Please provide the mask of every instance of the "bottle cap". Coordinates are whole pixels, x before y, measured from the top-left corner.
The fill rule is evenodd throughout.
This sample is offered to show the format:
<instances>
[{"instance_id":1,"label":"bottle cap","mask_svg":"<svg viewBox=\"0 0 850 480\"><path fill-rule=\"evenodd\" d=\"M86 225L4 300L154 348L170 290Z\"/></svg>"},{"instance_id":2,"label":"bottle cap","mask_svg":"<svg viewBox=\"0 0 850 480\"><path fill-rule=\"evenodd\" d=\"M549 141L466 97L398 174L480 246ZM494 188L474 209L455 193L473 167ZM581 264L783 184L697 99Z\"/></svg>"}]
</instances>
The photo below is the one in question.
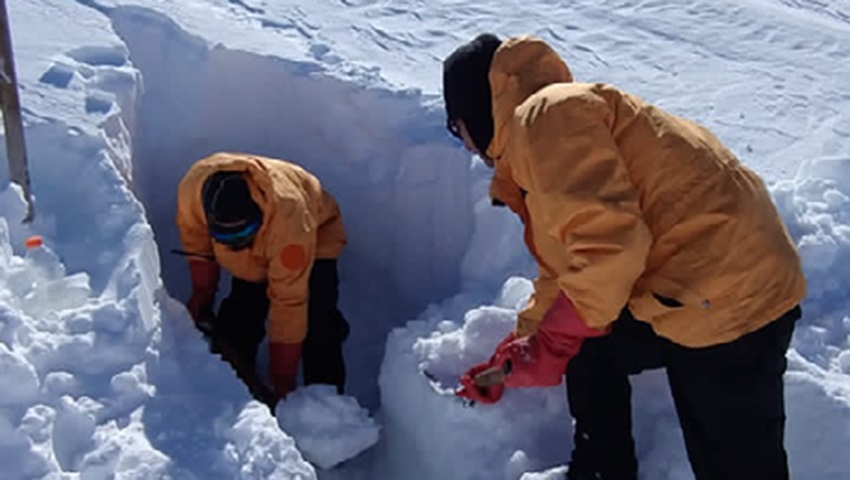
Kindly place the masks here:
<instances>
[{"instance_id":1,"label":"bottle cap","mask_svg":"<svg viewBox=\"0 0 850 480\"><path fill-rule=\"evenodd\" d=\"M43 238L39 235L33 235L25 239L24 245L27 249L31 249L39 247L43 245Z\"/></svg>"}]
</instances>

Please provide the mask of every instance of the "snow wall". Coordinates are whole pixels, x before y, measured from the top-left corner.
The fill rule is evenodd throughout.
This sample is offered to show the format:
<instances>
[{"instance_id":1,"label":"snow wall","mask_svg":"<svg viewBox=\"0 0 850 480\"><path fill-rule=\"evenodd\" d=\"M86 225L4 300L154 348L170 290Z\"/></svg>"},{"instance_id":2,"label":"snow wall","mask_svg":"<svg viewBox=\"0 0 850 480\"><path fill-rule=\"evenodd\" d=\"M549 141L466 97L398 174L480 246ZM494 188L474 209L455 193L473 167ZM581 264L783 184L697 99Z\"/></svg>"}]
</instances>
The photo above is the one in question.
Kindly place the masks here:
<instances>
[{"instance_id":1,"label":"snow wall","mask_svg":"<svg viewBox=\"0 0 850 480\"><path fill-rule=\"evenodd\" d=\"M416 92L364 87L325 76L316 66L215 47L185 33L169 19L146 9L120 8L107 12L126 47L78 49L46 71L40 81L61 88L83 79L86 111L104 114L99 137L54 120L29 117L27 132L34 185L41 213L34 228L51 239L71 272L87 268L93 293L105 301L92 303L88 316L68 320L73 329L64 337L27 331L27 342L3 340L24 348L5 352L8 380L34 386L3 400L5 430L22 423L5 452L21 460L20 479L50 470L104 472L122 463L147 463L153 472L166 462L147 444L128 452L116 431L140 421L128 415L151 394L146 383L159 348L185 336L162 319L186 321L179 307L162 295L162 282L175 299L186 297L188 281L183 261L167 252L180 244L173 222L176 184L191 162L219 149L242 150L294 160L316 173L341 203L352 242L341 260L343 308L354 328L347 352L351 368L361 376L351 381L349 390L372 408L378 404L378 372L389 337L380 382L386 435L396 441L382 444L391 471L412 478L482 478L501 470L508 477L562 463L569 449L569 426L561 389L514 393L494 409L466 409L453 400L433 396L422 377L410 374L424 364L450 381L466 366L483 358L510 324L512 312L521 305L530 287L521 279L512 279L499 291L498 282L510 273L533 274L510 215L492 210L486 199L486 173L445 136L442 113ZM847 274L839 269L848 259L848 161L839 157L806 163L797 179L772 186L781 209L803 252L812 292L788 359L789 447L796 476L837 479L850 467L839 453L850 438L850 395L846 387L850 370ZM663 376L651 372L636 381L636 405L638 451L649 478L687 478L687 466ZM9 247L21 254L22 239L32 230L11 220L23 208L13 188L0 198L9 215ZM74 370L56 373L53 359L69 349L80 359ZM46 465L28 444L43 442L56 466ZM4 337L20 325L13 312L4 312ZM511 415L519 402L535 408L533 417ZM121 298L121 325L97 320L115 318L115 298ZM417 321L397 330L429 305L458 292L463 292L427 309ZM122 400L106 405L95 400L106 395ZM25 409L44 396L50 406ZM149 415L145 423L151 435L158 420ZM160 426L178 420L172 415L159 421ZM159 450L169 441L152 437ZM528 437L517 451L512 440ZM446 441L460 431L462 441ZM315 48L317 60L327 53Z\"/></svg>"},{"instance_id":2,"label":"snow wall","mask_svg":"<svg viewBox=\"0 0 850 480\"><path fill-rule=\"evenodd\" d=\"M430 301L444 297L460 288L460 265L472 235L469 160L446 136L440 111L425 109L419 93L371 89L323 76L316 66L219 48L188 35L165 17L145 10L119 9L111 15L117 33L125 40L131 59L143 78L133 135L133 184L158 240L164 283L174 299L187 298L189 282L185 260L168 252L181 246L174 221L177 183L193 162L216 151L242 151L294 161L315 174L341 205L350 243L340 259L342 309L353 327L347 350L350 368L350 392L372 407L377 405L376 375L382 356L383 339L400 319L412 318Z\"/></svg>"}]
</instances>

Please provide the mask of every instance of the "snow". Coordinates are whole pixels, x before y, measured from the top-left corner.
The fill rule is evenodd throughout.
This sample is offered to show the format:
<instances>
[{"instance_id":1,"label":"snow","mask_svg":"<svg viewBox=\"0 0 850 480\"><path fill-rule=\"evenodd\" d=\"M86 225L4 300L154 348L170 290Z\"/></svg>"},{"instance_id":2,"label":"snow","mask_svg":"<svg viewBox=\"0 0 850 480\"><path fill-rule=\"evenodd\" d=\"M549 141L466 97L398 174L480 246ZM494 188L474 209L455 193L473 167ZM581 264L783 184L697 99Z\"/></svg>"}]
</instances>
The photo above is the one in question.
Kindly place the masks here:
<instances>
[{"instance_id":1,"label":"snow","mask_svg":"<svg viewBox=\"0 0 850 480\"><path fill-rule=\"evenodd\" d=\"M307 480L316 478L315 469L303 459L293 440L278 428L277 423L269 417L266 407L254 402L244 409L230 431L223 432L229 440L223 451L225 457L233 467L230 475L221 475L226 472L215 472L223 478L251 478Z\"/></svg>"},{"instance_id":2,"label":"snow","mask_svg":"<svg viewBox=\"0 0 850 480\"><path fill-rule=\"evenodd\" d=\"M176 479L494 478L553 479L561 475L573 441L563 388L509 391L497 406L468 405L451 395L460 373L488 356L528 297L535 268L522 243L519 222L508 211L491 207L487 195L488 170L446 134L440 96L441 58L480 31L538 34L563 53L580 80L611 82L675 112L704 123L766 179L802 255L810 291L787 358L787 444L794 478L821 480L845 478L850 465L850 299L847 293L850 253L850 103L845 79L850 77L850 3L846 0L648 1L577 1L557 6L545 1L361 0L278 2L270 0L9 0L37 217L33 225L20 224L25 208L19 189L0 173L0 453L5 478ZM185 261L169 252L179 245L174 219L176 183L194 160L221 149L246 150L297 161L316 173L340 202L351 242L340 260L341 306L353 329L345 350L350 374L345 397L318 388L301 388L272 417L264 406L252 401L228 367L211 357L180 302L189 294ZM634 378L635 432L643 479L692 479L664 374L655 370ZM65 274L49 283L33 283L23 239L38 233L61 260Z\"/></svg>"},{"instance_id":3,"label":"snow","mask_svg":"<svg viewBox=\"0 0 850 480\"><path fill-rule=\"evenodd\" d=\"M431 308L421 319L393 332L388 339L387 356L382 369L380 381L387 438L408 438L411 444L388 442L386 447L393 462L389 467L388 478L485 478L500 474L513 478L524 471L563 460L564 447L570 443L570 423L562 388L508 391L496 406L470 406L450 395L460 374L468 367L488 359L494 346L512 329L516 311L504 305L514 295L530 295L531 287L529 280L514 279L494 304L468 310L459 321L451 321L442 308ZM422 371L438 379L433 387ZM455 305L449 309L462 310L467 307ZM434 386L444 394L435 395ZM467 303L456 298L454 303Z\"/></svg>"},{"instance_id":4,"label":"snow","mask_svg":"<svg viewBox=\"0 0 850 480\"><path fill-rule=\"evenodd\" d=\"M373 446L379 439L380 428L367 411L360 406L354 398L337 394L335 387L330 385L310 385L296 391L277 407L275 415L282 429L292 435L298 447L303 453L306 459L324 469L330 469Z\"/></svg>"}]
</instances>

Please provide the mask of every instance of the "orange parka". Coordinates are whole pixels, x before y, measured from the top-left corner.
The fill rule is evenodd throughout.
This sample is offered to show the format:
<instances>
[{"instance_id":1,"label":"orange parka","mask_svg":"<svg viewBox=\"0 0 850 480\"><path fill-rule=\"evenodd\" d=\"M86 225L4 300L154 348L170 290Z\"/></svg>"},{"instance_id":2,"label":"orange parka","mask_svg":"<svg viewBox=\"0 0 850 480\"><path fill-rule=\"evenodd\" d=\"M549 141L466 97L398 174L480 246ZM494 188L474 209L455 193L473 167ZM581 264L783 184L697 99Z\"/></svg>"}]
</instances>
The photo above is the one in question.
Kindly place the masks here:
<instances>
[{"instance_id":1,"label":"orange parka","mask_svg":"<svg viewBox=\"0 0 850 480\"><path fill-rule=\"evenodd\" d=\"M268 294L270 301L268 332L270 343L301 343L306 336L309 275L314 259L337 258L346 243L346 236L340 211L334 198L323 190L317 178L299 166L285 161L240 153L217 153L195 163L185 175L178 187L177 223L184 248L187 252L200 255L212 255L218 263L235 277L247 281L268 282ZM262 211L262 225L251 247L234 252L210 239L202 203L202 187L207 178L218 171L243 171L253 199ZM190 261L205 261L199 258L190 257Z\"/></svg>"},{"instance_id":2,"label":"orange parka","mask_svg":"<svg viewBox=\"0 0 850 480\"><path fill-rule=\"evenodd\" d=\"M636 318L650 323L658 334L687 347L703 347L731 341L768 323L802 301L806 287L799 257L763 182L702 126L664 111L610 85L574 83L567 65L546 43L533 37L517 37L504 42L495 54L490 70L495 134L486 155L496 161L490 195L511 207L524 220L526 244L540 265L531 303L519 316L517 335L531 334L560 290L572 300L587 326L603 329L617 319L623 307L629 307Z\"/></svg>"}]
</instances>

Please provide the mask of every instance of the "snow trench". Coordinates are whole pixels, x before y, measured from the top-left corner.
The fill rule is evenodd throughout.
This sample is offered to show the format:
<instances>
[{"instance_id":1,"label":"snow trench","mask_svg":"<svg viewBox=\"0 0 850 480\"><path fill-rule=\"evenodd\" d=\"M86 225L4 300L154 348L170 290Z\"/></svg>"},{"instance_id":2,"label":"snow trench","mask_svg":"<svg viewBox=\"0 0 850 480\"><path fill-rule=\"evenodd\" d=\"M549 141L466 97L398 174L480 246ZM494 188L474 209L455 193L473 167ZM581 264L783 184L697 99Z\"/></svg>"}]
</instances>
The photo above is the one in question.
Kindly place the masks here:
<instances>
[{"instance_id":1,"label":"snow trench","mask_svg":"<svg viewBox=\"0 0 850 480\"><path fill-rule=\"evenodd\" d=\"M131 62L141 72L141 93L127 123L132 137L132 184L151 224L159 247L163 281L170 295L180 301L188 295L189 281L184 259L168 252L181 246L174 221L177 184L192 162L219 150L248 152L293 161L313 172L341 205L350 243L340 259L342 309L353 327L346 349L350 373L349 392L370 408L378 405L377 377L385 336L400 321L412 318L428 304L460 289L460 266L472 234L469 159L445 135L442 113L426 107L418 91L395 92L348 83L326 76L316 64L301 63L213 46L185 32L169 18L140 8L119 8L110 13L116 33L126 42ZM313 49L318 60L324 53Z\"/></svg>"},{"instance_id":2,"label":"snow trench","mask_svg":"<svg viewBox=\"0 0 850 480\"><path fill-rule=\"evenodd\" d=\"M511 324L531 289L527 278L507 278L511 274L533 275L514 217L491 207L486 197L486 175L444 134L442 113L417 91L398 91L332 78L320 67L334 61L326 48L313 46L314 64L226 49L190 35L165 16L141 8L102 9L124 42L124 47L85 47L66 52L38 80L59 89L85 89L84 112L100 121L95 135L74 125L30 115L27 133L39 217L32 229L14 221L24 211L20 198L8 189L0 193L0 203L9 225L0 224L0 282L18 268L23 238L34 229L58 250L69 272L87 272L92 293L82 306L42 318L21 310L14 299L0 298L0 383L9 386L0 397L0 457L10 468L3 478L26 479L79 474L80 478L186 478L407 478L412 479L559 478L571 447L571 425L562 388L509 391L498 406L468 409L450 396L439 396L416 370L429 367L449 388L466 367L484 359ZM380 416L382 441L369 454L336 471L318 472L304 461L292 441L255 402L241 411L248 395L226 367L211 360L179 303L189 292L185 260L168 252L180 246L174 222L176 184L192 162L217 150L240 150L292 160L313 171L341 203L351 243L341 258L342 307L353 327L346 354L350 369L349 392ZM850 436L850 324L846 289L850 215L850 160L842 156L802 165L797 178L772 186L780 210L802 252L811 291L790 353L786 389L790 462L795 478L844 479L850 462L843 454ZM644 478L679 480L692 478L663 372L648 372L635 379L635 435Z\"/></svg>"}]
</instances>

